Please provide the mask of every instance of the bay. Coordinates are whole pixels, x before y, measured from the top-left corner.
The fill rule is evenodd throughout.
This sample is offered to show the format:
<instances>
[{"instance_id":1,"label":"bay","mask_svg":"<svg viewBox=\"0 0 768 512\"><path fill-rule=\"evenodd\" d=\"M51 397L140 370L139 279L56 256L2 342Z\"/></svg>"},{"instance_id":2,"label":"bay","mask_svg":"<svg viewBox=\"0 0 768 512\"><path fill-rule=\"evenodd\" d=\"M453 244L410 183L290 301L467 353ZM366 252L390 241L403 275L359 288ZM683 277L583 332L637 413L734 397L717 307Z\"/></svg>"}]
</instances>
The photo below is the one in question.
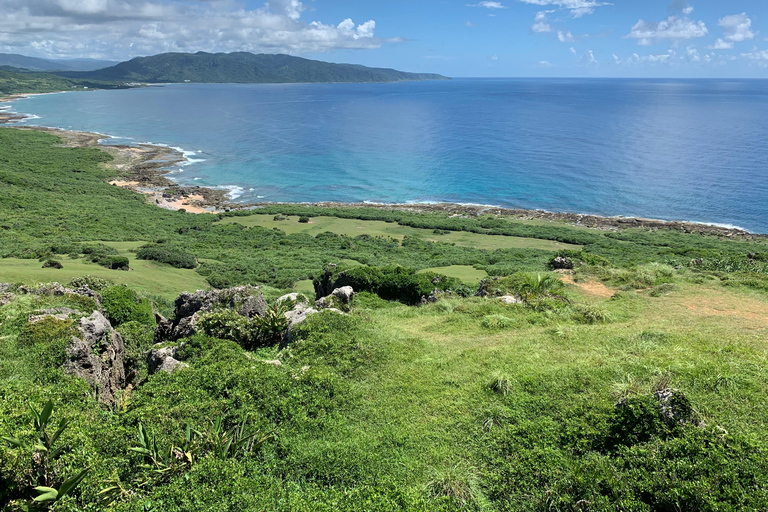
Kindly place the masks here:
<instances>
[{"instance_id":1,"label":"bay","mask_svg":"<svg viewBox=\"0 0 768 512\"><path fill-rule=\"evenodd\" d=\"M98 91L36 96L13 103L13 109L36 116L25 123L112 134L111 143L155 142L185 149L191 164L176 169L171 177L186 185L229 187L236 201L319 202L454 202L605 215L622 215L734 225L757 232L768 232L768 81L736 80L455 79L451 81L383 84L181 84L116 91Z\"/></svg>"}]
</instances>

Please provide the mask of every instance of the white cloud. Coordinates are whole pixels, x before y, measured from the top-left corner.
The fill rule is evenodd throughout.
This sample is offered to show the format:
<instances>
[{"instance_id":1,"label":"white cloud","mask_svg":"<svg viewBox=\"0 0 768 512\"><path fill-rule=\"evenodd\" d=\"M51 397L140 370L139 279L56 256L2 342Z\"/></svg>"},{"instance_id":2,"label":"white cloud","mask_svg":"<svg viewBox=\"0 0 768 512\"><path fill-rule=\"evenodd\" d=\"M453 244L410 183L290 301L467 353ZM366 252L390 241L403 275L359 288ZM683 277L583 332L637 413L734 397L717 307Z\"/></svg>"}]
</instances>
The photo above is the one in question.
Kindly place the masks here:
<instances>
[{"instance_id":1,"label":"white cloud","mask_svg":"<svg viewBox=\"0 0 768 512\"><path fill-rule=\"evenodd\" d=\"M547 19L547 14L552 11L539 11L535 16L533 25L530 28L532 32L537 33L547 33L552 32L552 28Z\"/></svg>"},{"instance_id":2,"label":"white cloud","mask_svg":"<svg viewBox=\"0 0 768 512\"><path fill-rule=\"evenodd\" d=\"M596 59L592 50L588 49L581 57L579 60L579 64L583 66L593 66L598 65L598 61Z\"/></svg>"},{"instance_id":3,"label":"white cloud","mask_svg":"<svg viewBox=\"0 0 768 512\"><path fill-rule=\"evenodd\" d=\"M504 9L508 8L501 2L497 1L482 1L476 4L466 4L467 6L472 7L481 7L491 9Z\"/></svg>"},{"instance_id":4,"label":"white cloud","mask_svg":"<svg viewBox=\"0 0 768 512\"><path fill-rule=\"evenodd\" d=\"M693 21L688 16L680 17L673 15L660 22L651 22L641 19L633 26L630 33L624 37L638 39L638 44L642 46L647 46L658 42L661 40L671 40L675 42L691 39L703 37L708 34L708 29L703 21Z\"/></svg>"},{"instance_id":5,"label":"white cloud","mask_svg":"<svg viewBox=\"0 0 768 512\"><path fill-rule=\"evenodd\" d=\"M596 7L604 6L613 4L596 0L518 0L518 1L529 4L541 6L553 6L570 11L571 15L577 18L588 14L592 14Z\"/></svg>"},{"instance_id":6,"label":"white cloud","mask_svg":"<svg viewBox=\"0 0 768 512\"><path fill-rule=\"evenodd\" d=\"M498 61L499 59L498 55L493 55L491 58L492 61Z\"/></svg>"},{"instance_id":7,"label":"white cloud","mask_svg":"<svg viewBox=\"0 0 768 512\"><path fill-rule=\"evenodd\" d=\"M752 20L744 13L727 16L719 20L719 24L722 28L724 33L724 38L726 41L737 42L741 42L755 38L755 33L751 31Z\"/></svg>"},{"instance_id":8,"label":"white cloud","mask_svg":"<svg viewBox=\"0 0 768 512\"><path fill-rule=\"evenodd\" d=\"M570 47L569 51L574 55L578 54L577 53L577 52L574 47Z\"/></svg>"},{"instance_id":9,"label":"white cloud","mask_svg":"<svg viewBox=\"0 0 768 512\"><path fill-rule=\"evenodd\" d=\"M558 31L558 40L563 43L569 43L576 42L576 39L570 31Z\"/></svg>"},{"instance_id":10,"label":"white cloud","mask_svg":"<svg viewBox=\"0 0 768 512\"><path fill-rule=\"evenodd\" d=\"M710 49L719 50L733 49L734 48L734 44L735 43L726 41L721 38L718 38L713 45L709 47Z\"/></svg>"},{"instance_id":11,"label":"white cloud","mask_svg":"<svg viewBox=\"0 0 768 512\"><path fill-rule=\"evenodd\" d=\"M87 57L116 59L172 51L185 52L202 51L244 51L297 54L326 52L338 49L357 49L376 48L399 39L384 40L375 36L376 23L373 19L357 25L349 18L335 25L301 19L307 8L300 0L272 0L255 9L247 9L235 0L0 0L0 51L12 53L32 53L53 58Z\"/></svg>"},{"instance_id":12,"label":"white cloud","mask_svg":"<svg viewBox=\"0 0 768 512\"><path fill-rule=\"evenodd\" d=\"M754 61L758 66L763 67L768 67L768 50L760 50L756 47L753 47L752 51L745 53L741 53L741 58L744 59Z\"/></svg>"},{"instance_id":13,"label":"white cloud","mask_svg":"<svg viewBox=\"0 0 768 512\"><path fill-rule=\"evenodd\" d=\"M549 68L556 67L551 62L546 60L543 60L538 62L538 64L540 67Z\"/></svg>"}]
</instances>

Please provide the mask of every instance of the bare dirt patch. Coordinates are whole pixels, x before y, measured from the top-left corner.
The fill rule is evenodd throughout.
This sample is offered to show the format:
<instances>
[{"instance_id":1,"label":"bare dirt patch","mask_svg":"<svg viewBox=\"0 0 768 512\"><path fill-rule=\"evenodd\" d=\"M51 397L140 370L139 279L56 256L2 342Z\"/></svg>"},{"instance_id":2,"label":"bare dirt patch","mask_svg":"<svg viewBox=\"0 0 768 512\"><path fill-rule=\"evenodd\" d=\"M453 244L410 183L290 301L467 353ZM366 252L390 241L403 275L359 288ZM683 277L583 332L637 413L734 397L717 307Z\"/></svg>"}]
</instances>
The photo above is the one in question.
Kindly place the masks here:
<instances>
[{"instance_id":1,"label":"bare dirt patch","mask_svg":"<svg viewBox=\"0 0 768 512\"><path fill-rule=\"evenodd\" d=\"M684 301L682 305L691 313L701 317L729 317L740 318L760 323L764 326L768 326L768 303L766 303L745 297L721 296L716 298L699 296L697 298Z\"/></svg>"},{"instance_id":2,"label":"bare dirt patch","mask_svg":"<svg viewBox=\"0 0 768 512\"><path fill-rule=\"evenodd\" d=\"M580 289L584 293L591 296L603 298L610 298L615 294L615 290L608 287L602 283L595 281L576 282L572 275L561 275L559 278L563 283L573 285Z\"/></svg>"}]
</instances>

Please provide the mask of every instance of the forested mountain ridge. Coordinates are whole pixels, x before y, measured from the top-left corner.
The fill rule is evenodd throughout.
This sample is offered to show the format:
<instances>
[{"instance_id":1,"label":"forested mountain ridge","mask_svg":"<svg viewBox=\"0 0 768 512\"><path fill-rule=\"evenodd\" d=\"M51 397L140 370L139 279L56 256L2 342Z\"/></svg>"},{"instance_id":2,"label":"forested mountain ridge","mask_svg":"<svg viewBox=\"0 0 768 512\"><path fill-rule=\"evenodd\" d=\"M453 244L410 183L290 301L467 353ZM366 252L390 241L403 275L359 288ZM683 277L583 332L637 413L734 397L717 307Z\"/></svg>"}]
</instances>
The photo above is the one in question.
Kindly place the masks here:
<instances>
[{"instance_id":1,"label":"forested mountain ridge","mask_svg":"<svg viewBox=\"0 0 768 512\"><path fill-rule=\"evenodd\" d=\"M124 81L158 83L192 82L203 83L322 83L345 82L388 82L430 80L443 80L448 78L436 74L410 73L390 69L370 68L359 65L329 63L279 54L256 54L241 52L227 54L198 52L194 54L168 53L147 57L138 57L111 67L91 72L58 72L62 76L73 78L112 81Z\"/></svg>"}]
</instances>

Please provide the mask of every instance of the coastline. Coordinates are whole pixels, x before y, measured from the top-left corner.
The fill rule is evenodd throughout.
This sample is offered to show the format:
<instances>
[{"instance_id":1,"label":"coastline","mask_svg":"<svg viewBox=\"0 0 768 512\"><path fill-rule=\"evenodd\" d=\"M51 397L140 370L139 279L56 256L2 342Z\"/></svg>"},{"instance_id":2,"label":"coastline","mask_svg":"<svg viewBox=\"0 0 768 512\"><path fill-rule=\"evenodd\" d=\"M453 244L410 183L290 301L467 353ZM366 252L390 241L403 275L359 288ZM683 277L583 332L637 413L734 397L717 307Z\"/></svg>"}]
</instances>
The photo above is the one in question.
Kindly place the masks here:
<instances>
[{"instance_id":1,"label":"coastline","mask_svg":"<svg viewBox=\"0 0 768 512\"><path fill-rule=\"evenodd\" d=\"M61 137L66 147L96 147L109 153L114 159L109 165L116 173L109 183L147 196L152 203L164 209L185 211L198 214L211 214L247 210L257 210L262 207L280 205L299 205L326 208L362 208L409 211L419 213L442 213L455 216L469 216L492 215L524 220L534 220L563 223L588 228L617 231L632 228L673 230L688 233L754 240L768 240L768 234L758 234L736 227L688 221L669 221L649 218L599 215L510 208L487 205L448 203L397 203L387 204L363 202L353 203L332 202L294 203L267 202L247 203L234 203L229 201L225 190L215 188L195 186L183 186L168 178L172 166L189 160L180 150L168 146L142 143L134 145L109 145L99 143L112 136L90 132L80 132L48 127L13 124L32 117L5 109L0 110L0 125L7 125L14 129L49 132ZM14 94L0 98L0 104L36 95L32 94Z\"/></svg>"}]
</instances>

